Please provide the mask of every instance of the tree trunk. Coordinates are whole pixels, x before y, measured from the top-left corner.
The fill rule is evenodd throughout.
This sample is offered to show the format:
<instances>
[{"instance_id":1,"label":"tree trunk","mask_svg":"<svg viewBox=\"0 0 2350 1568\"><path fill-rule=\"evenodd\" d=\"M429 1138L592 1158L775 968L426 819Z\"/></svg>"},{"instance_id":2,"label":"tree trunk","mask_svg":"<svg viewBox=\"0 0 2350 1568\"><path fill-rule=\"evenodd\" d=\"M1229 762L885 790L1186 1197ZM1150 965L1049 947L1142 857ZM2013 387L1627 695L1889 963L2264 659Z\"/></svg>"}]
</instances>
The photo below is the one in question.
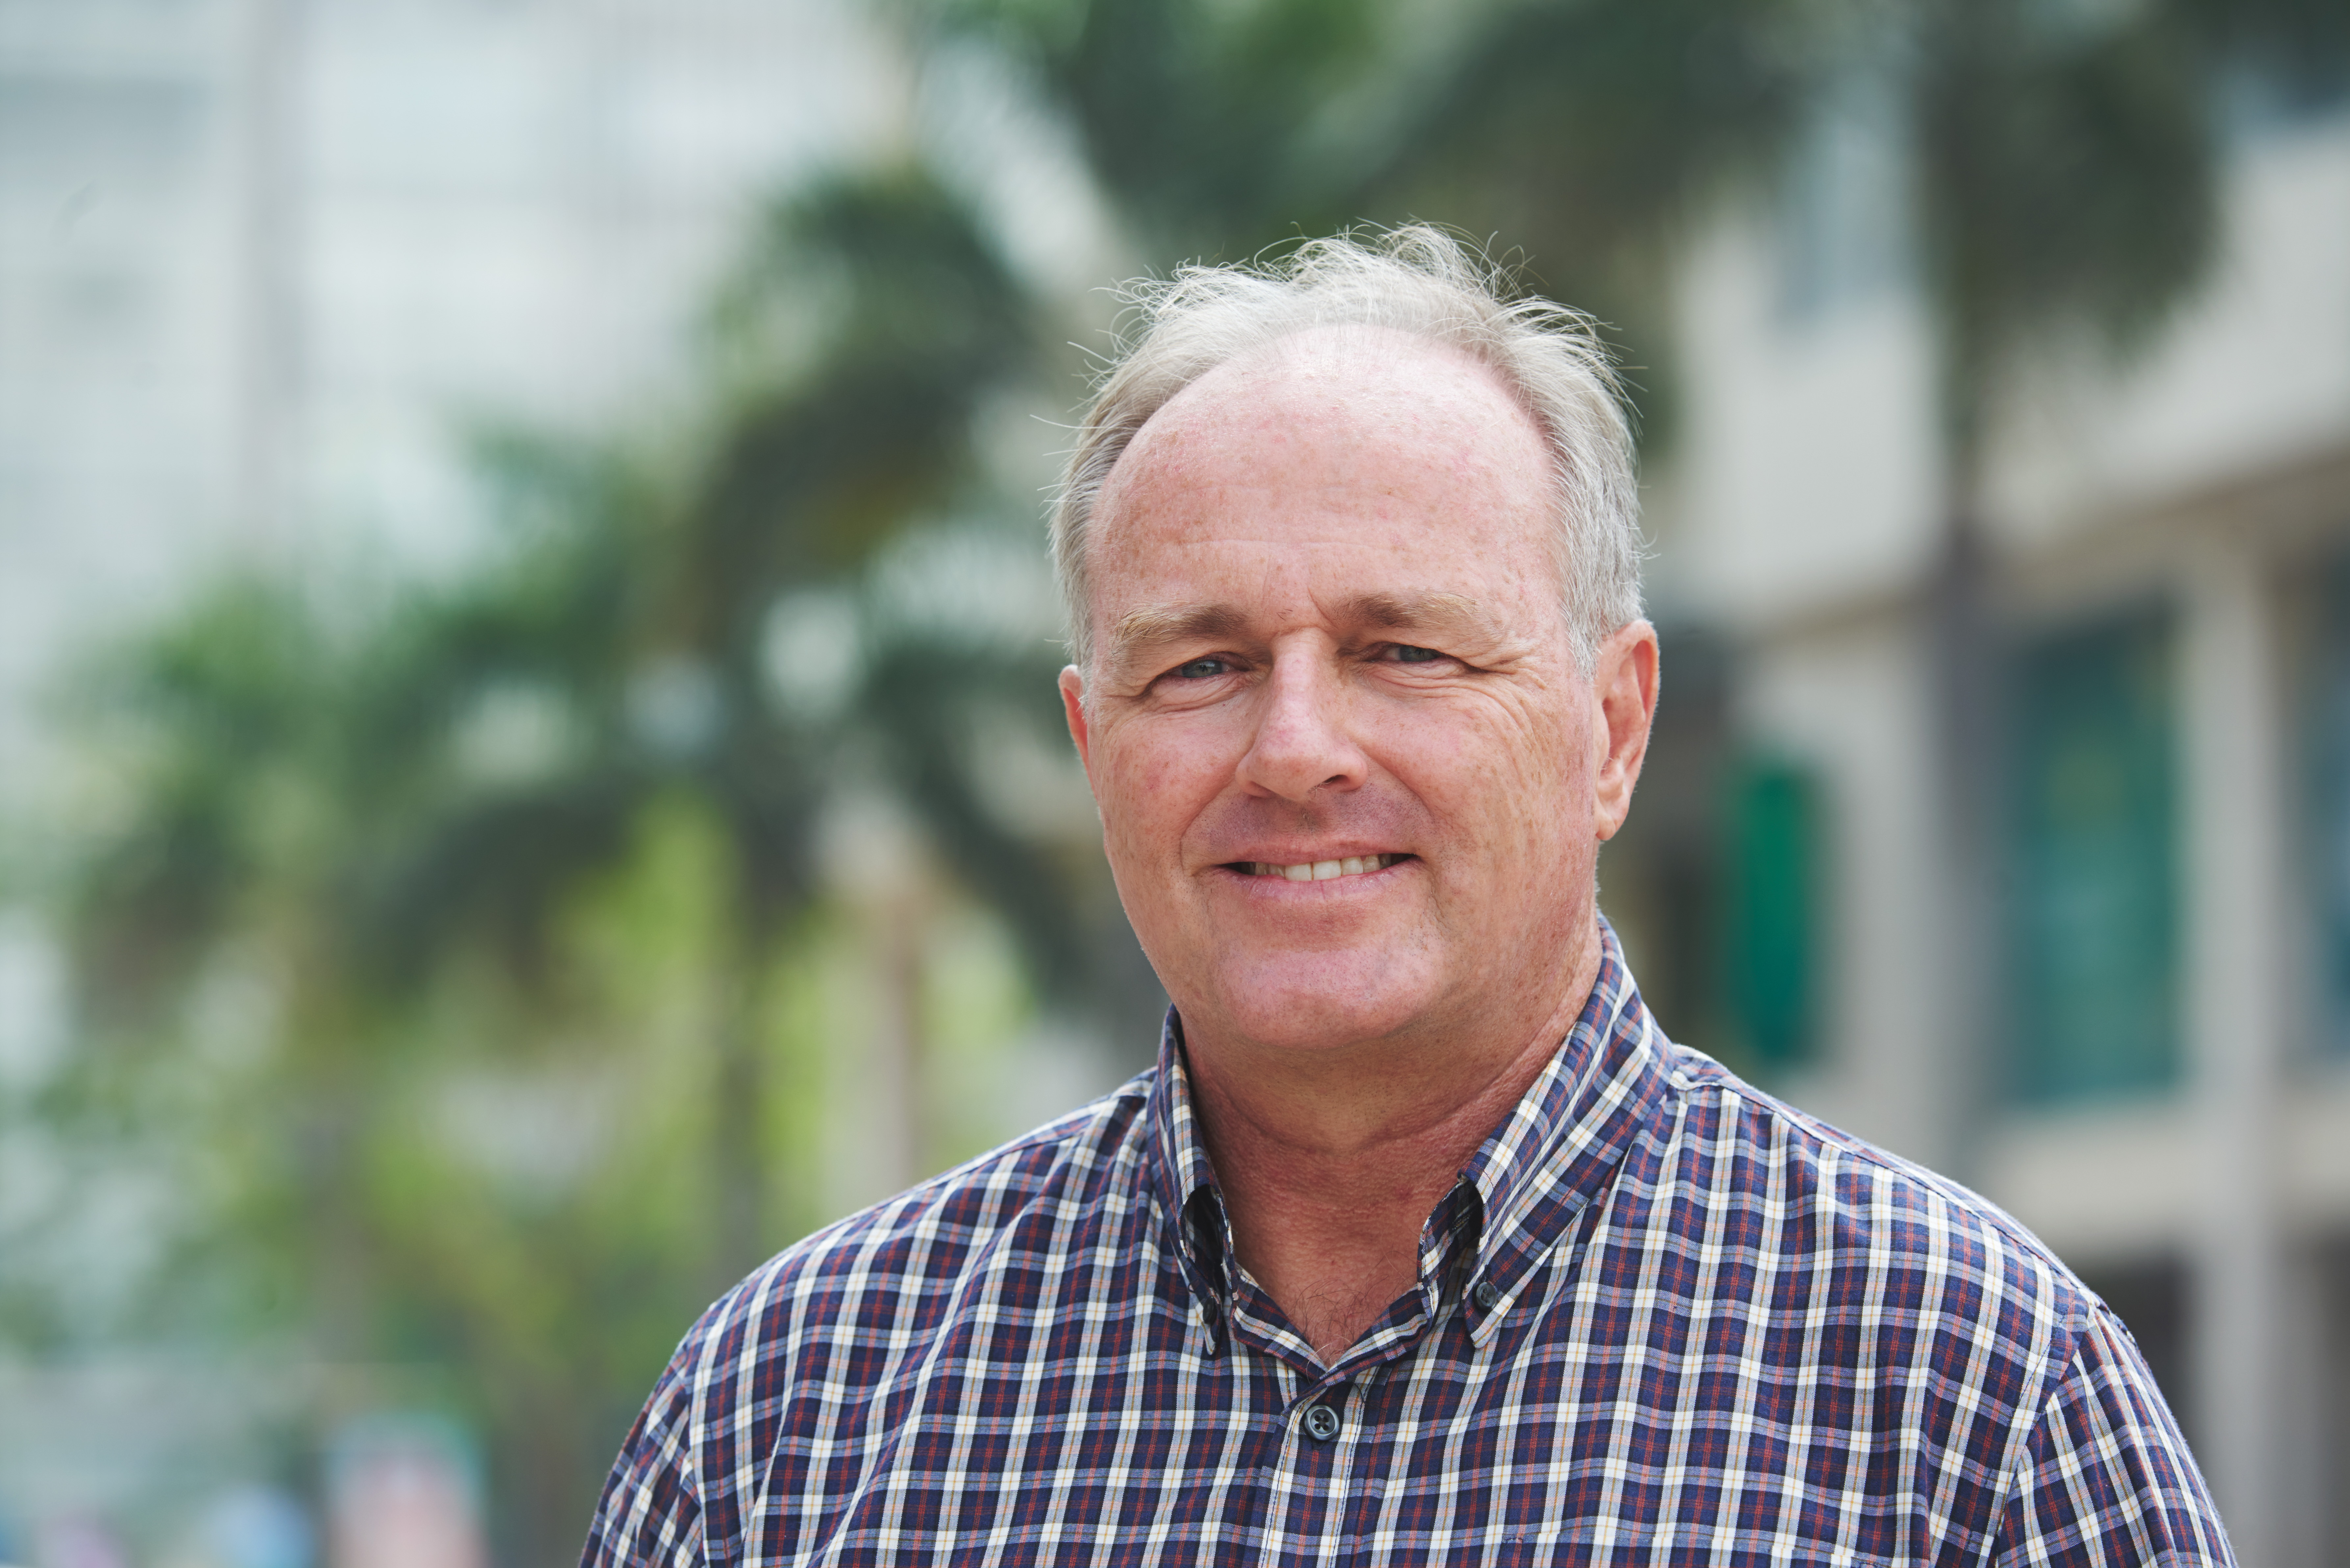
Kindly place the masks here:
<instances>
[{"instance_id":1,"label":"tree trunk","mask_svg":"<svg viewBox=\"0 0 2350 1568\"><path fill-rule=\"evenodd\" d=\"M1937 1148L1918 1151L1927 1163L1970 1180L1976 1144L2000 1094L2008 1065L1999 1044L2002 1007L2000 940L2003 852L2000 801L2004 752L2000 692L2002 639L1996 612L1991 555L1982 527L1979 496L1980 452L1970 440L1952 456L1939 559L1929 588L1928 629L1942 874L1944 1064L1938 1077Z\"/></svg>"},{"instance_id":2,"label":"tree trunk","mask_svg":"<svg viewBox=\"0 0 2350 1568\"><path fill-rule=\"evenodd\" d=\"M767 1076L761 1012L764 972L773 944L772 921L755 910L743 909L736 916L734 939L728 946L722 977L712 1087L712 1173L715 1188L712 1245L713 1296L732 1287L768 1254L764 1125Z\"/></svg>"}]
</instances>

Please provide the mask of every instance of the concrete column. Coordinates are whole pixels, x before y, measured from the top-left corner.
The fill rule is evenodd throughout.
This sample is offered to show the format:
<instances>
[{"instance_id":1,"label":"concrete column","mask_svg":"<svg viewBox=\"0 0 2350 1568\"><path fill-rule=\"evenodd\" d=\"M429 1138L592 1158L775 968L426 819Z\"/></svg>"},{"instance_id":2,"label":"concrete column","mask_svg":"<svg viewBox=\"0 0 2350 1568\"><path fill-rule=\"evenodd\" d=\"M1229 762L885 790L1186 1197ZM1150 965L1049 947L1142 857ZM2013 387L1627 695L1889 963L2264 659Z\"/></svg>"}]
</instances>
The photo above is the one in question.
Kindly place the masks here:
<instances>
[{"instance_id":1,"label":"concrete column","mask_svg":"<svg viewBox=\"0 0 2350 1568\"><path fill-rule=\"evenodd\" d=\"M2197 1451L2246 1568L2296 1568L2314 1563L2316 1546L2295 1518L2307 1504L2287 1480L2306 1447L2290 1428L2288 1379L2309 1360L2284 1340L2305 1324L2294 1311L2276 1159L2279 1110L2292 1028L2286 767L2288 752L2275 609L2261 561L2242 547L2217 541L2194 563L2186 586L2181 667L2184 781L2184 976L2186 1081L2201 1147L2179 1152L2201 1165L2201 1211L2193 1217L2189 1330Z\"/></svg>"},{"instance_id":2,"label":"concrete column","mask_svg":"<svg viewBox=\"0 0 2350 1568\"><path fill-rule=\"evenodd\" d=\"M302 265L304 29L307 0L241 0L235 11L237 31L235 189L238 205L238 380L235 470L230 498L239 543L256 558L278 556L292 540L299 497L298 431L303 395L303 298L307 281Z\"/></svg>"}]
</instances>

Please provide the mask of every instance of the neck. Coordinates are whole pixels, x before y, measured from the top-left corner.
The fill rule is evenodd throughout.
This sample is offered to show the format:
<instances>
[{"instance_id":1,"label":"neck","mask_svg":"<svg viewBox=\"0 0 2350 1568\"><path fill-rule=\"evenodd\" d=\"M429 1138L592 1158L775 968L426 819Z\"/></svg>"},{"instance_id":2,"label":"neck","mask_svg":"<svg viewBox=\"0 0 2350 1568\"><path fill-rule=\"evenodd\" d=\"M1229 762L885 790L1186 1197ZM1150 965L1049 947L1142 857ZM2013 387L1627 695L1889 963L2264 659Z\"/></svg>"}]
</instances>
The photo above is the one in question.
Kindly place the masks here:
<instances>
[{"instance_id":1,"label":"neck","mask_svg":"<svg viewBox=\"0 0 2350 1568\"><path fill-rule=\"evenodd\" d=\"M1546 1005L1496 1023L1478 1039L1402 1045L1385 1041L1316 1050L1310 1057L1187 1034L1187 1054L1195 1106L1232 1224L1238 1258L1329 1365L1417 1283L1421 1228L1472 1155L1542 1074L1586 1003L1597 975L1600 949L1595 924Z\"/></svg>"}]
</instances>

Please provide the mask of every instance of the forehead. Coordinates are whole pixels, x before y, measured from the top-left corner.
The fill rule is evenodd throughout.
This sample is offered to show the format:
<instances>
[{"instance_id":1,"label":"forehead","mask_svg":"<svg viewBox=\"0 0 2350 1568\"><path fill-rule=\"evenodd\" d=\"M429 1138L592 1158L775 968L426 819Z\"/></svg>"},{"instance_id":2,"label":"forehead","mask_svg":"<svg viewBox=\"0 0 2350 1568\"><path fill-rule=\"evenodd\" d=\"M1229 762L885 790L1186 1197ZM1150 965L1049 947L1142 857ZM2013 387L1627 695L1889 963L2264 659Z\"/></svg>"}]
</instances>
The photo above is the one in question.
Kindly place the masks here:
<instances>
[{"instance_id":1,"label":"forehead","mask_svg":"<svg viewBox=\"0 0 2350 1568\"><path fill-rule=\"evenodd\" d=\"M1172 400L1139 431L1105 483L1089 545L1096 623L1122 613L1121 599L1184 584L1165 581L1251 564L1305 578L1303 588L1357 594L1417 586L1489 594L1505 582L1556 597L1550 453L1538 427L1497 372L1458 349L1383 328L1333 328L1297 334L1206 373Z\"/></svg>"}]
</instances>

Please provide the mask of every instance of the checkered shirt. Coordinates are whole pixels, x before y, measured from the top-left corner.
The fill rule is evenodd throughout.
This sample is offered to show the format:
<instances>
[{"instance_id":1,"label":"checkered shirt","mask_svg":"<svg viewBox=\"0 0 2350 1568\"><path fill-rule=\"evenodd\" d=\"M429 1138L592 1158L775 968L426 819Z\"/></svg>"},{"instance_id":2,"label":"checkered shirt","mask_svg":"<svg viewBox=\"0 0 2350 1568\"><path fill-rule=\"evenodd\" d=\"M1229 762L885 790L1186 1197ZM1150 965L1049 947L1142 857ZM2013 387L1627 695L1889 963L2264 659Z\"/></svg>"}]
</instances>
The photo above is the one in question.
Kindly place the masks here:
<instances>
[{"instance_id":1,"label":"checkered shirt","mask_svg":"<svg viewBox=\"0 0 2350 1568\"><path fill-rule=\"evenodd\" d=\"M785 1250L712 1308L687 1335L626 1441L591 1529L586 1564L1086 1563L1089 1564L2230 1563L2205 1486L2126 1330L2014 1220L1967 1191L1803 1116L1664 1036L1644 1011L1610 932L1595 992L1554 1061L1470 1162L1421 1234L1419 1284L1330 1366L1239 1263L1189 1094L1179 1025L1171 1016L1158 1066L1095 1105Z\"/></svg>"}]
</instances>

